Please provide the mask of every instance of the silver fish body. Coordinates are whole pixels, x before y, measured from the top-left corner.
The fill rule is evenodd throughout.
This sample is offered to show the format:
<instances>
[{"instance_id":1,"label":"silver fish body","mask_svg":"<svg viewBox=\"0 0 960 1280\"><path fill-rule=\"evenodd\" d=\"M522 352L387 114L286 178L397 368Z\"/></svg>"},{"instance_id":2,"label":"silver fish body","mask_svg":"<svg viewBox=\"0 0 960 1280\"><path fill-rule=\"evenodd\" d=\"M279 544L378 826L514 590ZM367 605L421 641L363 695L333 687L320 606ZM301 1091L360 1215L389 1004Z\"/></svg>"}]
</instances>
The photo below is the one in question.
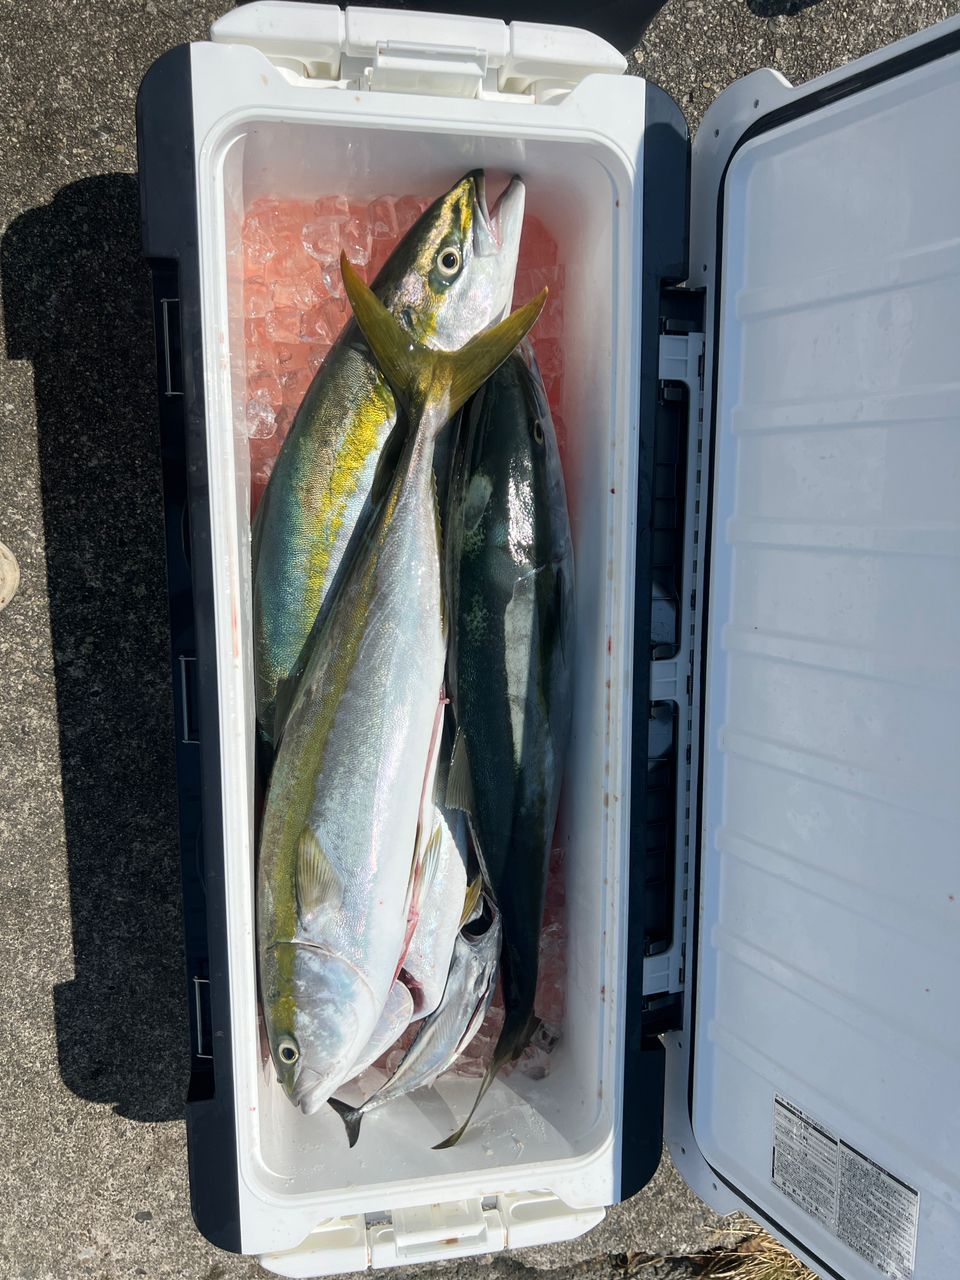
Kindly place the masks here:
<instances>
[{"instance_id":1,"label":"silver fish body","mask_svg":"<svg viewBox=\"0 0 960 1280\"><path fill-rule=\"evenodd\" d=\"M419 1033L391 1077L358 1108L334 1100L333 1104L344 1123L351 1148L355 1144L364 1115L420 1088L431 1085L456 1062L480 1029L494 993L501 945L501 924L499 912L489 898L485 898L483 910L478 919L464 926L456 939L448 977L440 1004L423 1023Z\"/></svg>"}]
</instances>

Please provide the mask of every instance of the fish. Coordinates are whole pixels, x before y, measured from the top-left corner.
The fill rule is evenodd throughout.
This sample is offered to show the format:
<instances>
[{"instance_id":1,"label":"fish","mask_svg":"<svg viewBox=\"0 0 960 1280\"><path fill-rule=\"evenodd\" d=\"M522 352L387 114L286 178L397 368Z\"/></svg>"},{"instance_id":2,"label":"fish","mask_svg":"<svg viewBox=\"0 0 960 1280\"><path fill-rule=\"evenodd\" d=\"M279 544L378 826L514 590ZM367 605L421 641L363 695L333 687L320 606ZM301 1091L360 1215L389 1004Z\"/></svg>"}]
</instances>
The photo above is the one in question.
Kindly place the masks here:
<instances>
[{"instance_id":1,"label":"fish","mask_svg":"<svg viewBox=\"0 0 960 1280\"><path fill-rule=\"evenodd\" d=\"M306 1114L314 1113L348 1077L375 1028L398 973L407 934L411 887L437 846L422 822L424 785L435 751L447 642L440 559L440 523L433 466L433 443L444 424L516 347L542 310L546 292L450 354L419 344L371 291L342 254L340 271L356 318L410 425L400 455L355 537L347 564L309 633L305 663L279 741L264 804L257 879L259 980L265 1029L278 1080L289 1099Z\"/></svg>"},{"instance_id":2,"label":"fish","mask_svg":"<svg viewBox=\"0 0 960 1280\"><path fill-rule=\"evenodd\" d=\"M465 924L458 934L441 1001L434 1012L425 1019L415 1039L388 1080L359 1106L354 1107L334 1097L329 1101L343 1122L351 1149L357 1142L363 1115L417 1089L431 1085L455 1063L481 1028L495 989L501 942L500 914L489 896L484 893L474 918Z\"/></svg>"},{"instance_id":3,"label":"fish","mask_svg":"<svg viewBox=\"0 0 960 1280\"><path fill-rule=\"evenodd\" d=\"M452 466L446 518L446 583L451 622L447 685L458 730L450 767L447 804L465 811L484 878L502 915L501 979L506 1017L490 1064L466 1122L438 1147L450 1147L462 1136L478 1104L503 1065L517 1058L538 1028L534 1005L548 861L557 813L571 718L575 603L573 546L564 480L554 426L533 351L527 343L498 370L464 409Z\"/></svg>"},{"instance_id":4,"label":"fish","mask_svg":"<svg viewBox=\"0 0 960 1280\"><path fill-rule=\"evenodd\" d=\"M440 839L436 869L428 891L423 893L418 904L418 917L409 946L403 959L403 977L413 992L414 1010L411 1020L427 1016L437 1008L443 995L457 935L461 925L461 911L468 888L468 842L466 816L460 811L447 809L444 803L454 736L446 724L434 784L432 824Z\"/></svg>"},{"instance_id":5,"label":"fish","mask_svg":"<svg viewBox=\"0 0 960 1280\"><path fill-rule=\"evenodd\" d=\"M383 447L397 423L396 400L355 321L351 318L314 377L281 448L252 526L252 605L256 711L261 741L268 747L278 738L277 695L303 648L366 501ZM433 204L398 244L372 284L374 292L416 343L453 351L508 312L512 301L524 206L525 187L519 177L512 180L492 209L488 210L483 172L469 173Z\"/></svg>"},{"instance_id":6,"label":"fish","mask_svg":"<svg viewBox=\"0 0 960 1280\"><path fill-rule=\"evenodd\" d=\"M391 987L379 1019L369 1040L356 1061L352 1064L351 1071L352 1077L359 1077L390 1048L406 1029L414 1015L414 996L409 987L398 977Z\"/></svg>"},{"instance_id":7,"label":"fish","mask_svg":"<svg viewBox=\"0 0 960 1280\"><path fill-rule=\"evenodd\" d=\"M418 900L414 906L416 917L409 946L402 960L402 966L369 1042L353 1066L353 1078L359 1077L403 1034L409 1024L430 1015L440 1003L450 968L457 934L463 922L463 911L472 914L480 889L479 877L468 892L467 876L468 856L465 815L448 811L441 804L446 791L452 735L448 730L443 733L442 752L434 779L431 829L437 843L435 867L428 873L429 884L423 884L424 876L420 876Z\"/></svg>"}]
</instances>

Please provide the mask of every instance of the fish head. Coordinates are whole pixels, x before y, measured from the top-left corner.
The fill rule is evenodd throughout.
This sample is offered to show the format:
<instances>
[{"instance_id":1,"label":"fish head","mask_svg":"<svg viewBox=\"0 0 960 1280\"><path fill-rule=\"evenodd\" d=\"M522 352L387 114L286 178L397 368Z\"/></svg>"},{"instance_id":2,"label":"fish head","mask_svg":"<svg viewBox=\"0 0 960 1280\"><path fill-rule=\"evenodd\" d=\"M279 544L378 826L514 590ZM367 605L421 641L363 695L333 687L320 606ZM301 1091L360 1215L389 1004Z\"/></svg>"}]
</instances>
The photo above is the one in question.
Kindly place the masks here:
<instances>
[{"instance_id":1,"label":"fish head","mask_svg":"<svg viewBox=\"0 0 960 1280\"><path fill-rule=\"evenodd\" d=\"M298 943L280 943L274 949L280 995L265 1002L270 1049L278 1080L290 1100L308 1115L318 1110L351 1072L352 1064L364 1047L378 1016L374 995L362 974L346 959L324 948Z\"/></svg>"},{"instance_id":2,"label":"fish head","mask_svg":"<svg viewBox=\"0 0 960 1280\"><path fill-rule=\"evenodd\" d=\"M514 177L491 209L487 207L485 175L481 170L467 175L429 207L398 245L374 285L378 296L418 342L436 349L453 351L509 313L512 301L524 211L525 189L521 179Z\"/></svg>"}]
</instances>

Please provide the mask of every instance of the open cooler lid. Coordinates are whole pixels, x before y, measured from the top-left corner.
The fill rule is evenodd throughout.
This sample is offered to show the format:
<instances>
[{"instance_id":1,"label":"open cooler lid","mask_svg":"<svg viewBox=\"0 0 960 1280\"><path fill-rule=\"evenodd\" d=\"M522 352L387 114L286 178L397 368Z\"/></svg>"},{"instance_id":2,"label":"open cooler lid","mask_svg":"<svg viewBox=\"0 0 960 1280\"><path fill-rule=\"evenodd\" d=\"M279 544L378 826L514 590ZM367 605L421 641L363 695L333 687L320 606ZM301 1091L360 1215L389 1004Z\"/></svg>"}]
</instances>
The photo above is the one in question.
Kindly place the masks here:
<instances>
[{"instance_id":1,"label":"open cooler lid","mask_svg":"<svg viewBox=\"0 0 960 1280\"><path fill-rule=\"evenodd\" d=\"M949 23L794 92L773 72L758 73L724 91L705 119L693 151L691 283L708 287L703 469L705 554L700 569L700 702L693 709L695 761L699 753L699 872L690 921L695 976L683 1032L668 1038L668 1054L693 1060L668 1102L666 1132L682 1174L710 1201L741 1205L806 1255L821 1274L856 1279L953 1276L960 1247L960 986L960 416L960 25Z\"/></svg>"}]
</instances>

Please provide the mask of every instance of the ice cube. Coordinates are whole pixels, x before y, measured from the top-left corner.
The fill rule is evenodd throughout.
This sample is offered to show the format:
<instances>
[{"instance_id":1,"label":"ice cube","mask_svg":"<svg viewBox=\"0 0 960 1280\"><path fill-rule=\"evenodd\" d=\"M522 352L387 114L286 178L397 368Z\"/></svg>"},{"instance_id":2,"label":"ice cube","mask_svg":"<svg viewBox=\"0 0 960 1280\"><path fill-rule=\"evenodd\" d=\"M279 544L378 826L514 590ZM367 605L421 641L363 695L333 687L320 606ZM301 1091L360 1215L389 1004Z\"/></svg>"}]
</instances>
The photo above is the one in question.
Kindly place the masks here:
<instances>
[{"instance_id":1,"label":"ice cube","mask_svg":"<svg viewBox=\"0 0 960 1280\"><path fill-rule=\"evenodd\" d=\"M244 332L245 342L248 349L261 350L267 346L269 340L267 334L265 317L247 317L244 322Z\"/></svg>"},{"instance_id":2,"label":"ice cube","mask_svg":"<svg viewBox=\"0 0 960 1280\"><path fill-rule=\"evenodd\" d=\"M321 272L318 267L313 273L300 273L293 278L275 281L272 287L272 300L274 306L294 306L304 311L317 304L321 297L327 296Z\"/></svg>"},{"instance_id":3,"label":"ice cube","mask_svg":"<svg viewBox=\"0 0 960 1280\"><path fill-rule=\"evenodd\" d=\"M264 282L258 277L246 280L244 287L244 307L245 315L251 317L265 316L270 307L270 292Z\"/></svg>"},{"instance_id":4,"label":"ice cube","mask_svg":"<svg viewBox=\"0 0 960 1280\"><path fill-rule=\"evenodd\" d=\"M326 217L339 219L344 222L350 215L350 205L348 199L343 195L322 196L313 203L313 214L318 218Z\"/></svg>"},{"instance_id":5,"label":"ice cube","mask_svg":"<svg viewBox=\"0 0 960 1280\"><path fill-rule=\"evenodd\" d=\"M404 235L419 218L428 203L415 196L406 195L396 200L394 205L397 221L399 234Z\"/></svg>"},{"instance_id":6,"label":"ice cube","mask_svg":"<svg viewBox=\"0 0 960 1280\"><path fill-rule=\"evenodd\" d=\"M395 240L399 234L399 226L395 199L391 197L384 197L371 202L368 208L368 212L370 231L374 240Z\"/></svg>"},{"instance_id":7,"label":"ice cube","mask_svg":"<svg viewBox=\"0 0 960 1280\"><path fill-rule=\"evenodd\" d=\"M244 262L252 267L260 268L273 257L276 251L263 215L254 215L247 218L243 228L242 235Z\"/></svg>"},{"instance_id":8,"label":"ice cube","mask_svg":"<svg viewBox=\"0 0 960 1280\"><path fill-rule=\"evenodd\" d=\"M341 227L340 247L354 266L363 267L369 263L371 250L372 240L370 228L366 220L358 217L353 217Z\"/></svg>"},{"instance_id":9,"label":"ice cube","mask_svg":"<svg viewBox=\"0 0 960 1280\"><path fill-rule=\"evenodd\" d=\"M340 332L347 317L343 300L330 298L325 300L302 317L299 336L303 342L333 344Z\"/></svg>"},{"instance_id":10,"label":"ice cube","mask_svg":"<svg viewBox=\"0 0 960 1280\"><path fill-rule=\"evenodd\" d=\"M343 298L344 290L339 259L324 264L322 270L322 277L325 290L329 298Z\"/></svg>"},{"instance_id":11,"label":"ice cube","mask_svg":"<svg viewBox=\"0 0 960 1280\"><path fill-rule=\"evenodd\" d=\"M282 397L281 381L271 371L257 371L249 375L247 383L249 396L270 405L278 405Z\"/></svg>"},{"instance_id":12,"label":"ice cube","mask_svg":"<svg viewBox=\"0 0 960 1280\"><path fill-rule=\"evenodd\" d=\"M338 260L341 246L341 232L344 220L338 218L324 217L317 218L303 226L301 233L301 242L305 251L314 259L323 264Z\"/></svg>"},{"instance_id":13,"label":"ice cube","mask_svg":"<svg viewBox=\"0 0 960 1280\"><path fill-rule=\"evenodd\" d=\"M315 269L315 261L309 254L305 253L299 243L284 240L277 252L266 265L264 271L264 279L271 288L294 286Z\"/></svg>"},{"instance_id":14,"label":"ice cube","mask_svg":"<svg viewBox=\"0 0 960 1280\"><path fill-rule=\"evenodd\" d=\"M288 405L296 411L301 403L312 380L311 370L305 367L299 367L281 375L282 397L284 405Z\"/></svg>"},{"instance_id":15,"label":"ice cube","mask_svg":"<svg viewBox=\"0 0 960 1280\"><path fill-rule=\"evenodd\" d=\"M282 374L296 368L305 367L309 361L309 350L298 341L280 343L275 347L276 359L276 366L278 373Z\"/></svg>"},{"instance_id":16,"label":"ice cube","mask_svg":"<svg viewBox=\"0 0 960 1280\"><path fill-rule=\"evenodd\" d=\"M300 313L296 307L276 307L266 315L266 328L267 336L275 341L297 341L300 336Z\"/></svg>"},{"instance_id":17,"label":"ice cube","mask_svg":"<svg viewBox=\"0 0 960 1280\"><path fill-rule=\"evenodd\" d=\"M247 434L253 438L267 438L273 435L276 429L276 413L270 404L256 396L249 399L246 406L246 426Z\"/></svg>"}]
</instances>

